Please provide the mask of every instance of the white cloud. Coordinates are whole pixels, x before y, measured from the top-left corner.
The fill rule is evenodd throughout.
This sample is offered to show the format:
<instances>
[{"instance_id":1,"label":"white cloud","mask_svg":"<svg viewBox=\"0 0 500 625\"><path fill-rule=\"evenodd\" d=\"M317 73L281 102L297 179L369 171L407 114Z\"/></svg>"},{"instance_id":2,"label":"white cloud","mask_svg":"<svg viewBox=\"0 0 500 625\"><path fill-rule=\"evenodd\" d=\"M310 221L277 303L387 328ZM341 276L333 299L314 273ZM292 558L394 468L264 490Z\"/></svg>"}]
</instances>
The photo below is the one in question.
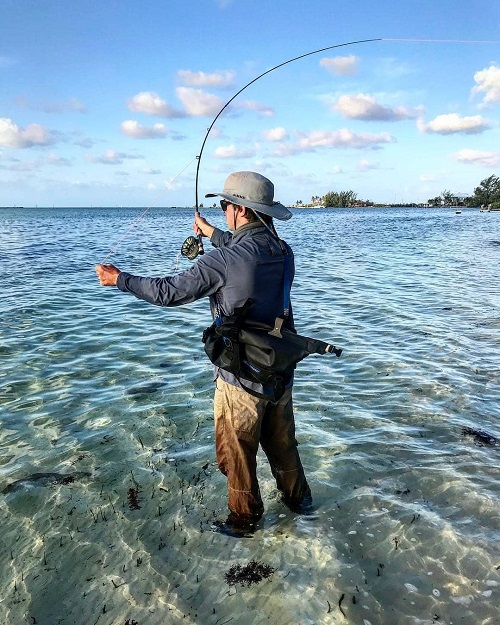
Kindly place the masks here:
<instances>
[{"instance_id":1,"label":"white cloud","mask_svg":"<svg viewBox=\"0 0 500 625\"><path fill-rule=\"evenodd\" d=\"M177 74L179 79L186 85L192 87L204 87L221 88L233 86L234 82L234 72L228 71L210 73L200 72L202 71L195 72L188 70L179 70Z\"/></svg>"},{"instance_id":2,"label":"white cloud","mask_svg":"<svg viewBox=\"0 0 500 625\"><path fill-rule=\"evenodd\" d=\"M282 127L278 127L270 129L264 132L264 136L268 141L272 142L276 142L285 140L288 136L287 131Z\"/></svg>"},{"instance_id":3,"label":"white cloud","mask_svg":"<svg viewBox=\"0 0 500 625\"><path fill-rule=\"evenodd\" d=\"M492 168L500 167L500 152L490 152L467 149L463 149L453 155L453 158L459 162L466 164L470 164Z\"/></svg>"},{"instance_id":4,"label":"white cloud","mask_svg":"<svg viewBox=\"0 0 500 625\"><path fill-rule=\"evenodd\" d=\"M45 146L53 144L54 140L50 133L41 126L37 124L31 124L23 129L18 126L10 118L0 118L0 147L23 148L27 148L35 146Z\"/></svg>"},{"instance_id":5,"label":"white cloud","mask_svg":"<svg viewBox=\"0 0 500 625\"><path fill-rule=\"evenodd\" d=\"M273 154L277 156L287 156L305 152L314 151L319 148L356 149L380 149L382 144L393 143L397 140L389 134L384 132L379 134L362 133L358 134L344 128L336 131L324 130L312 131L308 133L300 135L298 141L294 143L284 143L280 145L274 150Z\"/></svg>"},{"instance_id":6,"label":"white cloud","mask_svg":"<svg viewBox=\"0 0 500 625\"><path fill-rule=\"evenodd\" d=\"M132 160L144 158L142 156L127 154L128 153L119 152L109 149L111 150L107 150L105 154L101 156L90 156L88 160L93 163L107 164L112 165L117 165L121 164L126 160Z\"/></svg>"},{"instance_id":7,"label":"white cloud","mask_svg":"<svg viewBox=\"0 0 500 625\"><path fill-rule=\"evenodd\" d=\"M371 147L376 147L380 144L393 142L396 140L392 136L385 132L377 135L366 133L357 134L347 129L340 129L336 131L313 131L302 137L299 142L300 146L305 149L313 149L319 147L350 148L354 148L359 149Z\"/></svg>"},{"instance_id":8,"label":"white cloud","mask_svg":"<svg viewBox=\"0 0 500 625\"><path fill-rule=\"evenodd\" d=\"M214 156L217 158L224 159L233 158L238 159L243 158L247 158L251 157L255 155L255 151L248 149L239 149L232 145L227 146L221 146L217 148L214 152Z\"/></svg>"},{"instance_id":9,"label":"white cloud","mask_svg":"<svg viewBox=\"0 0 500 625\"><path fill-rule=\"evenodd\" d=\"M483 93L485 94L480 105L484 107L489 105L500 104L500 68L492 65L490 67L475 73L474 79L477 84L472 90L472 94Z\"/></svg>"},{"instance_id":10,"label":"white cloud","mask_svg":"<svg viewBox=\"0 0 500 625\"><path fill-rule=\"evenodd\" d=\"M199 89L195 89L187 87L178 87L176 90L177 97L181 100L184 105L189 116L199 117L208 116L210 117L216 115L224 105L224 103L219 97Z\"/></svg>"},{"instance_id":11,"label":"white cloud","mask_svg":"<svg viewBox=\"0 0 500 625\"><path fill-rule=\"evenodd\" d=\"M262 117L274 117L274 111L271 107L264 105L252 100L246 100L241 102L236 102L233 106L238 109L255 111Z\"/></svg>"},{"instance_id":12,"label":"white cloud","mask_svg":"<svg viewBox=\"0 0 500 625\"><path fill-rule=\"evenodd\" d=\"M144 113L150 115L169 118L175 118L185 116L182 112L172 107L155 92L140 92L130 99L127 104L130 111L140 113Z\"/></svg>"},{"instance_id":13,"label":"white cloud","mask_svg":"<svg viewBox=\"0 0 500 625\"><path fill-rule=\"evenodd\" d=\"M333 109L339 111L344 118L371 121L398 121L416 118L421 112L420 108L411 109L404 107L399 107L391 108L378 104L372 96L360 93L356 95L345 95L340 97L332 106Z\"/></svg>"},{"instance_id":14,"label":"white cloud","mask_svg":"<svg viewBox=\"0 0 500 625\"><path fill-rule=\"evenodd\" d=\"M169 132L167 128L163 123L158 123L151 127L144 126L133 120L126 120L120 124L120 129L123 134L130 137L140 139L146 139L165 138Z\"/></svg>"},{"instance_id":15,"label":"white cloud","mask_svg":"<svg viewBox=\"0 0 500 625\"><path fill-rule=\"evenodd\" d=\"M330 58L322 58L319 64L335 75L352 75L356 73L359 59L353 55L348 56L341 56Z\"/></svg>"},{"instance_id":16,"label":"white cloud","mask_svg":"<svg viewBox=\"0 0 500 625\"><path fill-rule=\"evenodd\" d=\"M358 164L357 169L358 171L363 172L375 169L380 169L380 163L375 161L369 161L365 159L362 159Z\"/></svg>"},{"instance_id":17,"label":"white cloud","mask_svg":"<svg viewBox=\"0 0 500 625\"><path fill-rule=\"evenodd\" d=\"M479 115L474 116L462 117L455 113L439 115L433 120L427 123L422 120L417 120L417 126L421 133L433 133L445 135L458 133L469 134L477 134L482 132L490 127L489 122Z\"/></svg>"}]
</instances>

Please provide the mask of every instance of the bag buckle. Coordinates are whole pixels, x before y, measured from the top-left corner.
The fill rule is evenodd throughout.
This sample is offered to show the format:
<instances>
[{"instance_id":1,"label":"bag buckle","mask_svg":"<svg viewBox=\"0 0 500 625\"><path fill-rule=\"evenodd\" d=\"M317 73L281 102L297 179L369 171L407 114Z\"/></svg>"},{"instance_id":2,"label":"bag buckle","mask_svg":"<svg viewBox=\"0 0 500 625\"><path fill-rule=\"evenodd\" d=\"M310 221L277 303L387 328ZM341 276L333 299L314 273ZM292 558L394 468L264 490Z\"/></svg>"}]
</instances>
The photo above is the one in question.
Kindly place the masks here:
<instances>
[{"instance_id":1,"label":"bag buckle","mask_svg":"<svg viewBox=\"0 0 500 625\"><path fill-rule=\"evenodd\" d=\"M281 330L284 320L282 317L276 317L274 324L274 329L268 332L269 335L274 336L280 338L282 338Z\"/></svg>"}]
</instances>

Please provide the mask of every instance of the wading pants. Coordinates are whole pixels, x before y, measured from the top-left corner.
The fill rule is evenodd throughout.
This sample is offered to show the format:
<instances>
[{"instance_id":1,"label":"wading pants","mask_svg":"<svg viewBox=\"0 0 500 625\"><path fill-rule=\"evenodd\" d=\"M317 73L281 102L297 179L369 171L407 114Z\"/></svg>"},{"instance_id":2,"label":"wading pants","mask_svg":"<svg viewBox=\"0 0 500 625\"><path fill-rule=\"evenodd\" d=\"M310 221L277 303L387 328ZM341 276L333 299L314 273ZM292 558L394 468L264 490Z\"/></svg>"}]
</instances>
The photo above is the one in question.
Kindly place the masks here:
<instances>
[{"instance_id":1,"label":"wading pants","mask_svg":"<svg viewBox=\"0 0 500 625\"><path fill-rule=\"evenodd\" d=\"M300 503L303 499L312 496L306 480L297 448L292 400L292 390L288 389L280 401L276 404L255 397L242 390L217 378L214 402L215 431L217 460L220 471L227 477L228 487L228 506L231 512L241 515L248 515L258 520L262 515L264 510L258 483L256 469L256 459L259 443L267 457L278 488L286 498Z\"/></svg>"}]
</instances>

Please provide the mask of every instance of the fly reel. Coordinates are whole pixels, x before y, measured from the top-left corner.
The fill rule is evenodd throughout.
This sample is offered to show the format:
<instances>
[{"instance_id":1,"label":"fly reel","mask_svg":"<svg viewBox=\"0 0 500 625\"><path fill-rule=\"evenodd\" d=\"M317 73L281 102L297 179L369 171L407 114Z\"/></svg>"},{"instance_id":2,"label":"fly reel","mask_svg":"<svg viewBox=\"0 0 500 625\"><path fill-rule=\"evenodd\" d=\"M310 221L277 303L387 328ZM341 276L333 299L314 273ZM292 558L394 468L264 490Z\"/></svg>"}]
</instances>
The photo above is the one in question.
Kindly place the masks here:
<instances>
[{"instance_id":1,"label":"fly reel","mask_svg":"<svg viewBox=\"0 0 500 625\"><path fill-rule=\"evenodd\" d=\"M189 236L184 242L181 249L181 254L186 257L190 260L194 260L198 255L204 255L204 250L203 245L200 237Z\"/></svg>"}]
</instances>

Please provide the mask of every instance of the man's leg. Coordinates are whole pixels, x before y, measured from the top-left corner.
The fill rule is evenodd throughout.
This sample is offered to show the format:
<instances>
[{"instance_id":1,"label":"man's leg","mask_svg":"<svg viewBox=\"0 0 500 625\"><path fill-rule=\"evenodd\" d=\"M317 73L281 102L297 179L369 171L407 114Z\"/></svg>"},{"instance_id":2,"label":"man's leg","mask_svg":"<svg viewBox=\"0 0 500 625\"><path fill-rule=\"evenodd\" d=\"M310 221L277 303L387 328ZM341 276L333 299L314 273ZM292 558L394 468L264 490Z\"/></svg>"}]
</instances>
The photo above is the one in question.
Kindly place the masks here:
<instances>
[{"instance_id":1,"label":"man's leg","mask_svg":"<svg viewBox=\"0 0 500 625\"><path fill-rule=\"evenodd\" d=\"M214 410L217 460L220 470L228 479L228 507L235 518L239 516L254 522L260 519L263 513L263 506L256 473L256 458L258 449L262 419L266 403L236 387L218 379L216 386L214 401Z\"/></svg>"},{"instance_id":2,"label":"man's leg","mask_svg":"<svg viewBox=\"0 0 500 625\"><path fill-rule=\"evenodd\" d=\"M303 468L297 448L297 442L295 436L295 427L292 398L292 390L288 389L277 404L268 403L262 422L261 433L261 445L268 459L279 490L283 493L283 501L291 509L297 512L305 512L312 504L311 492L305 476Z\"/></svg>"}]
</instances>

